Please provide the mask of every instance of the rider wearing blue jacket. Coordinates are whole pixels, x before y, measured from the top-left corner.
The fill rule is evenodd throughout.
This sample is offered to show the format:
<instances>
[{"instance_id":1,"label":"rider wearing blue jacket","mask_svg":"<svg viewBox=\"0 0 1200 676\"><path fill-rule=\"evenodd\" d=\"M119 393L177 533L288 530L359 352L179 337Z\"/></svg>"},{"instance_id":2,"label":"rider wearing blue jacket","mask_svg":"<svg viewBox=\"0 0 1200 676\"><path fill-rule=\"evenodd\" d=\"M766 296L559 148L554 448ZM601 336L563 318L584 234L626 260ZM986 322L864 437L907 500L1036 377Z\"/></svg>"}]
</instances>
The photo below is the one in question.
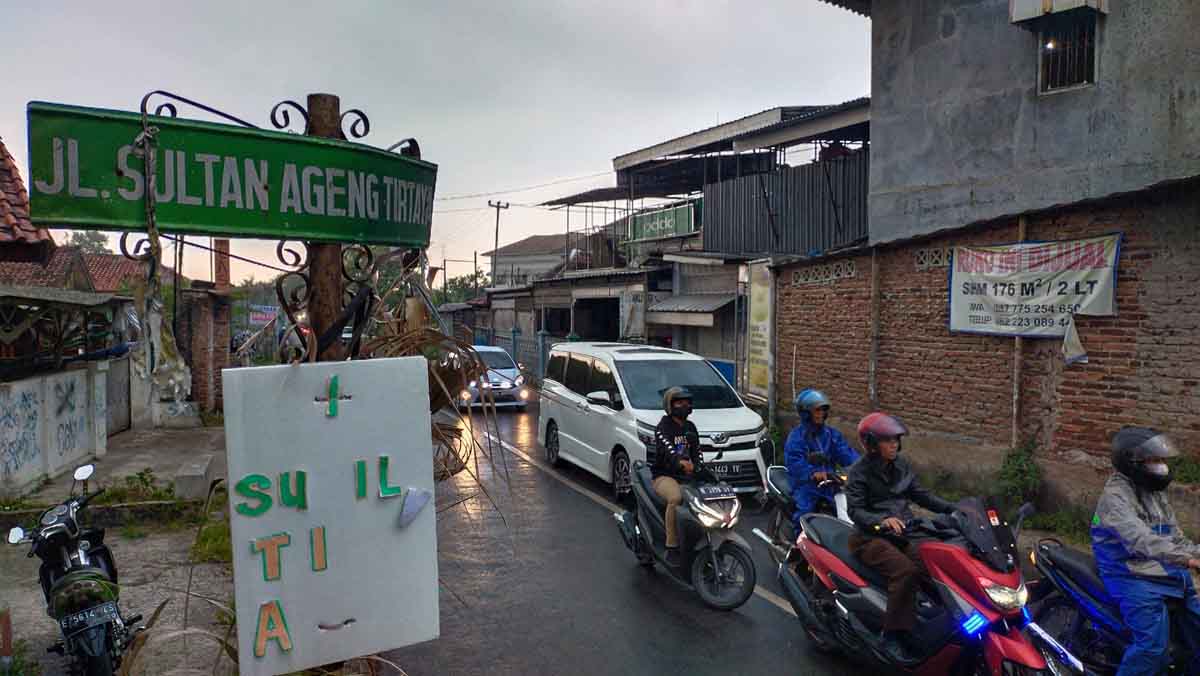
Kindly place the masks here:
<instances>
[{"instance_id":1,"label":"rider wearing blue jacket","mask_svg":"<svg viewBox=\"0 0 1200 676\"><path fill-rule=\"evenodd\" d=\"M1200 569L1200 548L1181 532L1165 490L1173 478L1167 460L1177 454L1169 439L1155 430L1139 427L1124 427L1114 436L1112 461L1116 470L1104 487L1092 521L1091 539L1098 570L1109 594L1119 603L1121 614L1133 637L1116 676L1160 674L1167 667L1172 624L1166 601L1173 598L1183 601L1175 624L1192 653L1192 662L1185 673L1200 674L1200 600L1193 585L1189 569Z\"/></svg>"},{"instance_id":2,"label":"rider wearing blue jacket","mask_svg":"<svg viewBox=\"0 0 1200 676\"><path fill-rule=\"evenodd\" d=\"M825 424L830 410L830 401L821 391L806 388L797 395L794 403L801 422L789 435L785 443L785 459L792 487L792 497L796 507L792 519L799 533L799 517L815 510L820 499L833 500L833 491L831 487L819 488L818 484L838 467L849 467L859 459L859 454L850 447L840 432Z\"/></svg>"}]
</instances>

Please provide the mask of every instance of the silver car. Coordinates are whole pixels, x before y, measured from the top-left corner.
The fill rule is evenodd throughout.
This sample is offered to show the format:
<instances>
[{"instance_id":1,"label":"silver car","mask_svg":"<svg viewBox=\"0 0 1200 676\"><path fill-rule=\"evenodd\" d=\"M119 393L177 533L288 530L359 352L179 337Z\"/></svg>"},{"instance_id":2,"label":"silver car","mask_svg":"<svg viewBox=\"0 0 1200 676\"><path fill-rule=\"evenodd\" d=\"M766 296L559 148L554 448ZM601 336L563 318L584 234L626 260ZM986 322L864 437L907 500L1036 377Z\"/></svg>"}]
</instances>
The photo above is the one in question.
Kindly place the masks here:
<instances>
[{"instance_id":1,"label":"silver car","mask_svg":"<svg viewBox=\"0 0 1200 676\"><path fill-rule=\"evenodd\" d=\"M521 372L522 366L514 361L504 348L489 346L474 346L488 368L483 378L471 381L466 388L460 391L458 404L460 408L479 405L490 398L497 407L513 407L524 411L530 396L530 391Z\"/></svg>"}]
</instances>

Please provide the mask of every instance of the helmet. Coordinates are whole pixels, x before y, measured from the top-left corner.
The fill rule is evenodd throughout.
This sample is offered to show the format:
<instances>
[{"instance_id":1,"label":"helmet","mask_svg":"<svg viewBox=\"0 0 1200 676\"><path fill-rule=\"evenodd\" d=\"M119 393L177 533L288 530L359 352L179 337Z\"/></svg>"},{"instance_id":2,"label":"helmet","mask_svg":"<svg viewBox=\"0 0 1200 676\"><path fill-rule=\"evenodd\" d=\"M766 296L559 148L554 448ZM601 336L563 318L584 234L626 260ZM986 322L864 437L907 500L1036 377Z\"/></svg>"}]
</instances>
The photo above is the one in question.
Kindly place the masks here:
<instances>
[{"instance_id":1,"label":"helmet","mask_svg":"<svg viewBox=\"0 0 1200 676\"><path fill-rule=\"evenodd\" d=\"M681 399L692 400L693 396L689 390L683 387L676 386L667 389L663 396L663 406L667 415L671 415L671 410L673 402Z\"/></svg>"},{"instance_id":2,"label":"helmet","mask_svg":"<svg viewBox=\"0 0 1200 676\"><path fill-rule=\"evenodd\" d=\"M865 449L869 452L877 451L879 439L894 437L898 438L908 433L907 429L899 419L882 412L875 412L868 415L861 420L857 428L860 441Z\"/></svg>"},{"instance_id":3,"label":"helmet","mask_svg":"<svg viewBox=\"0 0 1200 676\"><path fill-rule=\"evenodd\" d=\"M1115 469L1130 479L1136 486L1153 491L1163 491L1171 482L1173 477L1169 469L1166 474L1155 473L1147 470L1144 463L1151 461L1164 462L1179 455L1170 437L1151 428L1127 426L1120 429L1114 436L1112 442L1112 462Z\"/></svg>"},{"instance_id":4,"label":"helmet","mask_svg":"<svg viewBox=\"0 0 1200 676\"><path fill-rule=\"evenodd\" d=\"M795 411L803 417L808 412L815 408L823 407L827 408L831 406L830 400L819 390L809 388L803 390L796 395L794 402Z\"/></svg>"}]
</instances>

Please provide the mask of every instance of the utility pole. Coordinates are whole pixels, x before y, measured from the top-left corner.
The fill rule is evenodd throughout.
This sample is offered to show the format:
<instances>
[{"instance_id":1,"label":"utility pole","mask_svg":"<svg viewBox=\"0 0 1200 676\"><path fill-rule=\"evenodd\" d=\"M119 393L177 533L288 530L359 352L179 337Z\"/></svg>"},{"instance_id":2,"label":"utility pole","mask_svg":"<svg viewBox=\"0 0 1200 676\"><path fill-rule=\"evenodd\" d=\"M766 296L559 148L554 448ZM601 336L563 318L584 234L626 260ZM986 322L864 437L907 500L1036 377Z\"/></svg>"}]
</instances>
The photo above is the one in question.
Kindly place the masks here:
<instances>
[{"instance_id":1,"label":"utility pole","mask_svg":"<svg viewBox=\"0 0 1200 676\"><path fill-rule=\"evenodd\" d=\"M474 293L473 300L478 297L479 292L478 283L478 275L479 271L477 257L478 259L477 250L473 254L473 269L474 273L473 275Z\"/></svg>"},{"instance_id":2,"label":"utility pole","mask_svg":"<svg viewBox=\"0 0 1200 676\"><path fill-rule=\"evenodd\" d=\"M343 297L342 266L342 244L310 244L309 282L311 294L308 304L309 322L316 336L320 337L331 327L341 313ZM339 139L344 138L341 129L340 99L336 95L315 93L307 96L308 126L307 136ZM341 341L335 340L329 347L318 355L318 361L334 361L342 359Z\"/></svg>"},{"instance_id":3,"label":"utility pole","mask_svg":"<svg viewBox=\"0 0 1200 676\"><path fill-rule=\"evenodd\" d=\"M506 202L488 200L489 207L496 209L496 218L494 248L492 254L492 266L493 284L496 284L496 274L498 258L498 251L499 247L498 242L500 218L500 211L508 209L510 205Z\"/></svg>"}]
</instances>

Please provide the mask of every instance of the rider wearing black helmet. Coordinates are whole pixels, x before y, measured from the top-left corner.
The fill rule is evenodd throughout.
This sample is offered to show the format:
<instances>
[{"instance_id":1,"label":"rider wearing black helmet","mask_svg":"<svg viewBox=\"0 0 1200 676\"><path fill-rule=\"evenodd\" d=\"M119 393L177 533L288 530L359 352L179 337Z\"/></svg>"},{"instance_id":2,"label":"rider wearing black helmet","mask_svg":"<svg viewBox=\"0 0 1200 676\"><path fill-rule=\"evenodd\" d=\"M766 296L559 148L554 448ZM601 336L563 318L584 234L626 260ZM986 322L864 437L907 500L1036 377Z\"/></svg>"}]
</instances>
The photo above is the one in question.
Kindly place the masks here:
<instances>
[{"instance_id":1,"label":"rider wearing black helmet","mask_svg":"<svg viewBox=\"0 0 1200 676\"><path fill-rule=\"evenodd\" d=\"M1159 673L1168 667L1171 623L1166 600L1180 599L1183 606L1174 619L1193 655L1187 673L1200 674L1200 604L1188 569L1200 569L1200 548L1181 532L1165 490L1173 479L1167 460L1179 455L1168 436L1146 427L1123 427L1112 439L1112 461L1115 471L1106 484L1096 508L1091 527L1092 546L1101 578L1111 596L1118 600L1123 618L1134 637L1122 660L1118 675Z\"/></svg>"},{"instance_id":2,"label":"rider wearing black helmet","mask_svg":"<svg viewBox=\"0 0 1200 676\"><path fill-rule=\"evenodd\" d=\"M675 516L675 508L683 501L679 481L688 479L702 462L698 432L694 424L687 419L692 411L692 394L684 387L670 387L664 394L663 402L665 414L656 427L656 452L651 468L654 490L667 504L664 517L666 530L667 561L675 566L679 562Z\"/></svg>"}]
</instances>

